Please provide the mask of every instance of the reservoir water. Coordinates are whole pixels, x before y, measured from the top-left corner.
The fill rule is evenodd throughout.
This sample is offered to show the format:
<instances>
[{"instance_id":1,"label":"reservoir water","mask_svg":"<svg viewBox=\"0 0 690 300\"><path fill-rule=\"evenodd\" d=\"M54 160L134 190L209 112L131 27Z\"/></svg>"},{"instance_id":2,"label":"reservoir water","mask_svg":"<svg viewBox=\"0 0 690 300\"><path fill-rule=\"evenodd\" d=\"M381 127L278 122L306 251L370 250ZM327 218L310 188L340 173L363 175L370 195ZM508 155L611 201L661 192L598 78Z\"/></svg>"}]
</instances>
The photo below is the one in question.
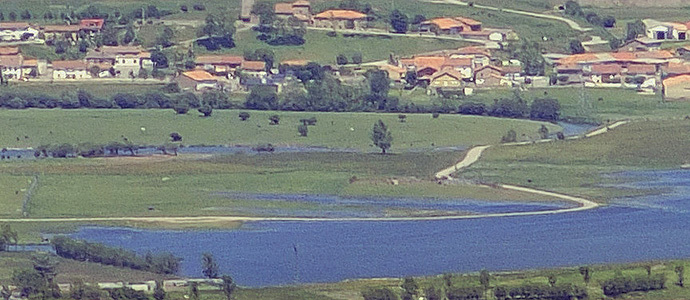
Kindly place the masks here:
<instances>
[{"instance_id":1,"label":"reservoir water","mask_svg":"<svg viewBox=\"0 0 690 300\"><path fill-rule=\"evenodd\" d=\"M201 276L201 253L210 251L219 261L221 271L232 275L240 285L259 286L336 281L353 278L390 277L439 274L446 272L470 272L485 269L496 271L679 258L690 256L690 244L686 241L690 233L690 170L673 170L671 171L640 172L615 175L648 178L637 186L668 188L672 190L662 195L615 201L610 205L593 210L553 215L434 221L286 222L262 222L248 223L240 230L198 231L169 231L103 227L84 227L71 236L132 250L138 253L168 251L183 258L182 273L188 276Z\"/></svg>"}]
</instances>

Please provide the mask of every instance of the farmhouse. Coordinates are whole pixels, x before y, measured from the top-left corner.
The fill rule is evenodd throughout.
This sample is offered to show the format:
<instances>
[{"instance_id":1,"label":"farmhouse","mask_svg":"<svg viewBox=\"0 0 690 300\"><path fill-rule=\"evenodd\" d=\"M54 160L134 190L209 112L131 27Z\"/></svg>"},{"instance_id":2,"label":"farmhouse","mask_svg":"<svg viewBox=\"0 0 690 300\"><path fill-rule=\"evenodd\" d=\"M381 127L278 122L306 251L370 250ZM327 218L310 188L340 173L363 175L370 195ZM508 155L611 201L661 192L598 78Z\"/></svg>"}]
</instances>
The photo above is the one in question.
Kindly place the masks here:
<instances>
[{"instance_id":1,"label":"farmhouse","mask_svg":"<svg viewBox=\"0 0 690 300\"><path fill-rule=\"evenodd\" d=\"M114 77L137 77L142 68L150 69L153 68L153 64L150 58L150 53L145 51L141 47L135 46L103 46L103 47L89 51L86 56L86 61L89 65L102 67L103 66L108 65L112 66Z\"/></svg>"},{"instance_id":2,"label":"farmhouse","mask_svg":"<svg viewBox=\"0 0 690 300\"><path fill-rule=\"evenodd\" d=\"M73 42L78 40L81 27L80 25L46 25L42 27L42 33L45 41L49 43L62 40L67 41Z\"/></svg>"},{"instance_id":3,"label":"farmhouse","mask_svg":"<svg viewBox=\"0 0 690 300\"><path fill-rule=\"evenodd\" d=\"M20 53L15 55L6 55L0 56L0 67L2 70L2 75L7 79L21 79L23 74L22 69L23 57Z\"/></svg>"},{"instance_id":4,"label":"farmhouse","mask_svg":"<svg viewBox=\"0 0 690 300\"><path fill-rule=\"evenodd\" d=\"M301 22L307 25L311 24L312 22L311 5L309 1L299 0L299 1L288 3L281 2L274 5L274 10L276 17L286 19L292 18Z\"/></svg>"},{"instance_id":5,"label":"farmhouse","mask_svg":"<svg viewBox=\"0 0 690 300\"><path fill-rule=\"evenodd\" d=\"M356 11L346 10L337 10L328 10L320 13L314 16L314 21L313 26L321 28L345 29L356 30L363 30L367 25L367 15Z\"/></svg>"},{"instance_id":6,"label":"farmhouse","mask_svg":"<svg viewBox=\"0 0 690 300\"><path fill-rule=\"evenodd\" d=\"M52 64L53 74L52 78L55 80L66 79L84 79L91 78L87 63L81 60L68 60L66 61L53 61Z\"/></svg>"},{"instance_id":7,"label":"farmhouse","mask_svg":"<svg viewBox=\"0 0 690 300\"><path fill-rule=\"evenodd\" d=\"M438 72L432 76L430 81L429 88L434 89L459 89L463 87L463 75L458 72L448 69L450 70L446 70Z\"/></svg>"},{"instance_id":8,"label":"farmhouse","mask_svg":"<svg viewBox=\"0 0 690 300\"><path fill-rule=\"evenodd\" d=\"M657 40L684 40L688 39L688 28L686 24L682 23L663 22L651 19L644 19L642 21L645 26L645 33L647 38Z\"/></svg>"},{"instance_id":9,"label":"farmhouse","mask_svg":"<svg viewBox=\"0 0 690 300\"><path fill-rule=\"evenodd\" d=\"M234 73L238 67L240 67L244 61L243 57L239 56L221 55L204 55L196 57L195 62L196 68L202 69L215 75L226 76Z\"/></svg>"},{"instance_id":10,"label":"farmhouse","mask_svg":"<svg viewBox=\"0 0 690 300\"><path fill-rule=\"evenodd\" d=\"M240 66L241 74L245 76L256 77L264 77L268 74L266 70L266 63L262 61L242 61Z\"/></svg>"},{"instance_id":11,"label":"farmhouse","mask_svg":"<svg viewBox=\"0 0 690 300\"><path fill-rule=\"evenodd\" d=\"M690 75L680 75L678 76L670 77L664 80L662 84L663 86L663 94L665 100L690 100Z\"/></svg>"},{"instance_id":12,"label":"farmhouse","mask_svg":"<svg viewBox=\"0 0 690 300\"><path fill-rule=\"evenodd\" d=\"M38 37L39 31L26 22L0 22L0 41L7 42L33 40Z\"/></svg>"},{"instance_id":13,"label":"farmhouse","mask_svg":"<svg viewBox=\"0 0 690 300\"><path fill-rule=\"evenodd\" d=\"M180 76L176 80L181 90L186 91L198 91L206 89L218 89L218 79L211 74L203 70L194 70L185 72Z\"/></svg>"}]
</instances>

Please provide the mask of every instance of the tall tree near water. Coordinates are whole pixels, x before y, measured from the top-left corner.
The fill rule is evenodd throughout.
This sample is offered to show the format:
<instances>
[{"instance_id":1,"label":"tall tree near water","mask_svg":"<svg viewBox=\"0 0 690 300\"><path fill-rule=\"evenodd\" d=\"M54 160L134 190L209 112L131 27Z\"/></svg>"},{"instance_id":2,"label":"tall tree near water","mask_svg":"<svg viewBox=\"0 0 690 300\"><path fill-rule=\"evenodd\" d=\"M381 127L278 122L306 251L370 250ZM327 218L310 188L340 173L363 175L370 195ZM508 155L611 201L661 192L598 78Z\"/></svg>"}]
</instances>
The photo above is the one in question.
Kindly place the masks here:
<instances>
[{"instance_id":1,"label":"tall tree near water","mask_svg":"<svg viewBox=\"0 0 690 300\"><path fill-rule=\"evenodd\" d=\"M202 255L202 259L203 273L205 277L210 278L218 278L219 276L219 267L214 258L212 254L208 253L203 253Z\"/></svg>"},{"instance_id":2,"label":"tall tree near water","mask_svg":"<svg viewBox=\"0 0 690 300\"><path fill-rule=\"evenodd\" d=\"M385 123L381 120L377 120L379 121L374 124L372 131L371 138L374 144L382 150L382 154L386 154L386 152L391 146L393 138Z\"/></svg>"}]
</instances>

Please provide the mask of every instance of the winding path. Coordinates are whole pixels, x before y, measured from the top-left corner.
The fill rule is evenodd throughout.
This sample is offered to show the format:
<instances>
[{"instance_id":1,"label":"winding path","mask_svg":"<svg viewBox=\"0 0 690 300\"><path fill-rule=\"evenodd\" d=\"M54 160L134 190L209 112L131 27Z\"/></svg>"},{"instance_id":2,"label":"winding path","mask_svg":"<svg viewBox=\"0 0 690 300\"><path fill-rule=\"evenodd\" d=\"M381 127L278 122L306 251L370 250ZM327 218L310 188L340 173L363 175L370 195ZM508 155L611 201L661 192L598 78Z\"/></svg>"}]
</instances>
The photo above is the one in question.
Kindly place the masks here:
<instances>
[{"instance_id":1,"label":"winding path","mask_svg":"<svg viewBox=\"0 0 690 300\"><path fill-rule=\"evenodd\" d=\"M185 217L88 217L62 218L34 218L12 219L0 219L0 222L15 223L25 223L38 222L42 223L57 222L102 222L113 221L178 224L213 224L227 222L246 222L269 221L296 222L341 222L364 221L423 221L473 219L481 218L546 215L581 211L595 208L600 205L592 201L578 197L553 192L506 184L498 184L497 186L504 189L553 197L577 203L577 207L540 211L502 213L467 215L428 216L412 217L381 217L373 218L363 217L341 218L293 217L255 217L233 216L207 216ZM436 173L435 178L443 180L450 178L452 174L477 162L483 152L491 146L485 145L471 148L462 160L454 165ZM587 138L605 133L612 129L630 122L627 119L594 130L576 138ZM505 144L500 146L521 145L553 141L550 139L538 140L540 141Z\"/></svg>"}]
</instances>

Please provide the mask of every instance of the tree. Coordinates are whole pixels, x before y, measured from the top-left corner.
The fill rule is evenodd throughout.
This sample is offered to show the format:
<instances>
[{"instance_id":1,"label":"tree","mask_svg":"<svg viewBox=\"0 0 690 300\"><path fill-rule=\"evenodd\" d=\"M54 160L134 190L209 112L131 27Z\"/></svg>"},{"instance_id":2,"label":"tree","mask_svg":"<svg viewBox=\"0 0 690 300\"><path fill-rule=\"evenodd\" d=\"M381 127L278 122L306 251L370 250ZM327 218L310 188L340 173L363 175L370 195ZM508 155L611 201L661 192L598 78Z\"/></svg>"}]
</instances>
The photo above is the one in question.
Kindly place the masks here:
<instances>
[{"instance_id":1,"label":"tree","mask_svg":"<svg viewBox=\"0 0 690 300\"><path fill-rule=\"evenodd\" d=\"M426 288L424 291L425 296L427 300L440 300L444 299L444 297L442 289L434 286L433 286Z\"/></svg>"},{"instance_id":2,"label":"tree","mask_svg":"<svg viewBox=\"0 0 690 300\"><path fill-rule=\"evenodd\" d=\"M238 116L241 120L241 121L245 121L249 119L250 118L250 114L247 112L240 112Z\"/></svg>"},{"instance_id":3,"label":"tree","mask_svg":"<svg viewBox=\"0 0 690 300\"><path fill-rule=\"evenodd\" d=\"M646 28L644 24L641 20L635 20L637 21L627 23L626 32L626 39L627 41L636 39L639 35L644 35L645 33L645 28Z\"/></svg>"},{"instance_id":4,"label":"tree","mask_svg":"<svg viewBox=\"0 0 690 300\"><path fill-rule=\"evenodd\" d=\"M207 117L211 116L213 110L211 106L209 105L204 105L198 109L199 113L203 114L203 117Z\"/></svg>"},{"instance_id":5,"label":"tree","mask_svg":"<svg viewBox=\"0 0 690 300\"><path fill-rule=\"evenodd\" d=\"M172 42L175 34L173 29L172 28L168 26L164 26L160 33L156 38L156 45L158 45L163 48L166 48L171 46L175 43Z\"/></svg>"},{"instance_id":6,"label":"tree","mask_svg":"<svg viewBox=\"0 0 690 300\"><path fill-rule=\"evenodd\" d=\"M10 225L11 224L4 224L1 226L0 235L0 251L7 250L7 247L11 245L15 245L16 246L18 242L18 235L17 231L13 230Z\"/></svg>"},{"instance_id":7,"label":"tree","mask_svg":"<svg viewBox=\"0 0 690 300\"><path fill-rule=\"evenodd\" d=\"M571 54L580 54L585 53L585 49L581 42L578 40L574 40L571 40L569 46Z\"/></svg>"},{"instance_id":8,"label":"tree","mask_svg":"<svg viewBox=\"0 0 690 300\"><path fill-rule=\"evenodd\" d=\"M403 290L402 299L405 300L415 300L417 299L419 287L416 281L411 277L405 277L401 286Z\"/></svg>"},{"instance_id":9,"label":"tree","mask_svg":"<svg viewBox=\"0 0 690 300\"><path fill-rule=\"evenodd\" d=\"M344 54L338 54L336 57L336 63L339 65L346 65L348 63L348 59L347 58Z\"/></svg>"},{"instance_id":10,"label":"tree","mask_svg":"<svg viewBox=\"0 0 690 300\"><path fill-rule=\"evenodd\" d=\"M361 64L363 62L362 53L360 52L356 52L352 55L351 60L351 62L354 64Z\"/></svg>"},{"instance_id":11,"label":"tree","mask_svg":"<svg viewBox=\"0 0 690 300\"><path fill-rule=\"evenodd\" d=\"M591 275L590 268L586 266L583 266L579 268L579 272L583 277L584 282L587 284L588 284L591 278Z\"/></svg>"},{"instance_id":12,"label":"tree","mask_svg":"<svg viewBox=\"0 0 690 300\"><path fill-rule=\"evenodd\" d=\"M298 125L297 129L301 137L307 137L308 133L308 126L305 124L302 124Z\"/></svg>"},{"instance_id":13,"label":"tree","mask_svg":"<svg viewBox=\"0 0 690 300\"><path fill-rule=\"evenodd\" d=\"M170 135L171 140L174 142L178 142L182 141L182 137L179 133L175 132L172 132Z\"/></svg>"},{"instance_id":14,"label":"tree","mask_svg":"<svg viewBox=\"0 0 690 300\"><path fill-rule=\"evenodd\" d=\"M127 26L125 34L122 40L122 44L129 44L136 38L133 26L130 24L131 25Z\"/></svg>"},{"instance_id":15,"label":"tree","mask_svg":"<svg viewBox=\"0 0 690 300\"><path fill-rule=\"evenodd\" d=\"M511 129L502 137L501 142L504 143L512 143L517 141L517 133L512 129Z\"/></svg>"},{"instance_id":16,"label":"tree","mask_svg":"<svg viewBox=\"0 0 690 300\"><path fill-rule=\"evenodd\" d=\"M541 125L541 126L538 132L539 132L541 140L542 139L547 139L549 134L549 130L548 129L545 125Z\"/></svg>"},{"instance_id":17,"label":"tree","mask_svg":"<svg viewBox=\"0 0 690 300\"><path fill-rule=\"evenodd\" d=\"M391 12L389 19L393 32L398 33L406 33L408 29L408 17L397 9L396 9Z\"/></svg>"},{"instance_id":18,"label":"tree","mask_svg":"<svg viewBox=\"0 0 690 300\"><path fill-rule=\"evenodd\" d=\"M269 110L278 108L278 97L275 91L272 89L258 86L252 89L250 93L247 97L245 101L245 108L252 109Z\"/></svg>"},{"instance_id":19,"label":"tree","mask_svg":"<svg viewBox=\"0 0 690 300\"><path fill-rule=\"evenodd\" d=\"M190 285L190 292L189 299L192 300L199 300L199 294L198 283L196 282L191 282Z\"/></svg>"},{"instance_id":20,"label":"tree","mask_svg":"<svg viewBox=\"0 0 690 300\"><path fill-rule=\"evenodd\" d=\"M564 13L567 15L571 16L580 17L584 14L580 6L576 1L570 0L565 3L565 9Z\"/></svg>"},{"instance_id":21,"label":"tree","mask_svg":"<svg viewBox=\"0 0 690 300\"><path fill-rule=\"evenodd\" d=\"M21 270L16 270L13 272L12 279L13 284L19 288L21 295L25 296L25 297L43 292L45 291L47 285L44 279L36 270L32 269L23 269Z\"/></svg>"},{"instance_id":22,"label":"tree","mask_svg":"<svg viewBox=\"0 0 690 300\"><path fill-rule=\"evenodd\" d=\"M677 282L676 284L681 287L684 287L684 266L682 265L679 265L675 266L674 270L677 276Z\"/></svg>"},{"instance_id":23,"label":"tree","mask_svg":"<svg viewBox=\"0 0 690 300\"><path fill-rule=\"evenodd\" d=\"M88 49L88 45L90 44L84 40L83 40L79 42L79 46L78 47L80 52L82 53L86 53Z\"/></svg>"},{"instance_id":24,"label":"tree","mask_svg":"<svg viewBox=\"0 0 690 300\"><path fill-rule=\"evenodd\" d=\"M540 76L544 74L545 61L541 53L541 49L538 43L527 41L522 42L518 47L511 52L513 57L519 60L523 63L523 67L526 74L532 76Z\"/></svg>"},{"instance_id":25,"label":"tree","mask_svg":"<svg viewBox=\"0 0 690 300\"><path fill-rule=\"evenodd\" d=\"M383 121L379 119L373 126L372 131L371 138L374 144L382 150L382 154L386 154L386 152L391 146L393 139L391 133Z\"/></svg>"},{"instance_id":26,"label":"tree","mask_svg":"<svg viewBox=\"0 0 690 300\"><path fill-rule=\"evenodd\" d=\"M189 104L185 102L181 102L181 101L179 102L174 104L173 109L177 114L187 114L190 108Z\"/></svg>"},{"instance_id":27,"label":"tree","mask_svg":"<svg viewBox=\"0 0 690 300\"><path fill-rule=\"evenodd\" d=\"M163 287L164 284L163 281L157 279L156 284L153 294L153 298L156 300L165 300L166 298L166 293Z\"/></svg>"},{"instance_id":28,"label":"tree","mask_svg":"<svg viewBox=\"0 0 690 300\"><path fill-rule=\"evenodd\" d=\"M490 285L490 275L488 271L484 269L485 270L481 270L479 277L479 281L481 286L483 287L485 291L489 289Z\"/></svg>"},{"instance_id":29,"label":"tree","mask_svg":"<svg viewBox=\"0 0 690 300\"><path fill-rule=\"evenodd\" d=\"M370 289L363 292L362 293L364 300L397 300L398 298L396 294L389 288L379 288L377 289Z\"/></svg>"},{"instance_id":30,"label":"tree","mask_svg":"<svg viewBox=\"0 0 690 300\"><path fill-rule=\"evenodd\" d=\"M532 119L550 121L558 121L560 117L560 103L556 99L546 98L540 98L533 101L530 108L530 118Z\"/></svg>"},{"instance_id":31,"label":"tree","mask_svg":"<svg viewBox=\"0 0 690 300\"><path fill-rule=\"evenodd\" d=\"M222 284L221 288L224 294L228 300L231 300L234 293L236 289L236 285L233 280L231 276L227 275L223 275L221 278L222 280Z\"/></svg>"},{"instance_id":32,"label":"tree","mask_svg":"<svg viewBox=\"0 0 690 300\"><path fill-rule=\"evenodd\" d=\"M158 50L155 50L151 52L151 60L154 64L154 68L166 68L169 66L167 57L163 52Z\"/></svg>"},{"instance_id":33,"label":"tree","mask_svg":"<svg viewBox=\"0 0 690 300\"><path fill-rule=\"evenodd\" d=\"M103 45L110 46L117 46L118 44L118 29L109 23L106 23L103 28L101 32L101 42Z\"/></svg>"},{"instance_id":34,"label":"tree","mask_svg":"<svg viewBox=\"0 0 690 300\"><path fill-rule=\"evenodd\" d=\"M219 276L219 267L211 253L203 253L202 256L202 267L204 276L208 278L218 278Z\"/></svg>"},{"instance_id":35,"label":"tree","mask_svg":"<svg viewBox=\"0 0 690 300\"><path fill-rule=\"evenodd\" d=\"M17 15L16 12L13 11L9 13L9 18L11 21L15 21L17 19Z\"/></svg>"},{"instance_id":36,"label":"tree","mask_svg":"<svg viewBox=\"0 0 690 300\"><path fill-rule=\"evenodd\" d=\"M602 20L602 26L606 27L607 28L612 28L615 26L616 22L616 18L610 15L606 15Z\"/></svg>"},{"instance_id":37,"label":"tree","mask_svg":"<svg viewBox=\"0 0 690 300\"><path fill-rule=\"evenodd\" d=\"M279 125L280 120L280 116L276 115L272 115L269 117L270 125Z\"/></svg>"},{"instance_id":38,"label":"tree","mask_svg":"<svg viewBox=\"0 0 690 300\"><path fill-rule=\"evenodd\" d=\"M27 20L32 18L32 16L30 12L28 11L30 10L24 10L21 14L20 16L22 20Z\"/></svg>"},{"instance_id":39,"label":"tree","mask_svg":"<svg viewBox=\"0 0 690 300\"><path fill-rule=\"evenodd\" d=\"M388 77L388 73L382 70L370 70L365 73L365 77L368 79L369 83L370 91L372 95L376 95L382 97L388 97L388 92L390 88L390 81Z\"/></svg>"}]
</instances>

